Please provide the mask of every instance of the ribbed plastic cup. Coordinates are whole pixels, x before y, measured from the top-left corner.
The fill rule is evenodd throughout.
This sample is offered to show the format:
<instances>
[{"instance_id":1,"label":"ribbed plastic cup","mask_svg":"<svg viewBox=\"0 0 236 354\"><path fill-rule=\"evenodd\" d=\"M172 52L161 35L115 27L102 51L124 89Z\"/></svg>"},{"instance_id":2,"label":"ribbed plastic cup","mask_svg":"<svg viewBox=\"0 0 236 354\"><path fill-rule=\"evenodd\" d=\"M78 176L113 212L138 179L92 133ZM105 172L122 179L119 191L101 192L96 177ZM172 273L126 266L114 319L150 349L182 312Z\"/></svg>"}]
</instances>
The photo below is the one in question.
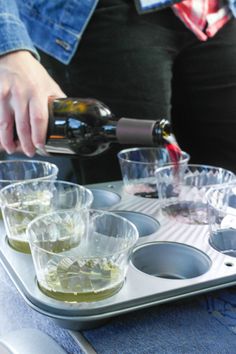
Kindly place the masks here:
<instances>
[{"instance_id":1,"label":"ribbed plastic cup","mask_svg":"<svg viewBox=\"0 0 236 354\"><path fill-rule=\"evenodd\" d=\"M115 294L122 287L126 274L132 250L138 238L138 232L136 226L125 218L107 211L82 209L78 210L58 211L41 216L33 220L27 228L27 232L39 287L44 294L55 299L68 302L86 302L102 300ZM68 248L64 249L61 246L66 235Z\"/></svg>"},{"instance_id":2,"label":"ribbed plastic cup","mask_svg":"<svg viewBox=\"0 0 236 354\"><path fill-rule=\"evenodd\" d=\"M207 224L208 222L206 192L212 187L225 183L229 183L235 180L236 177L234 173L228 170L218 167L206 165L188 164L188 165L173 166L168 166L157 169L156 174L157 187L158 191L162 215L176 221L191 224Z\"/></svg>"},{"instance_id":3,"label":"ribbed plastic cup","mask_svg":"<svg viewBox=\"0 0 236 354\"><path fill-rule=\"evenodd\" d=\"M84 187L74 183L56 180L47 181L37 180L22 182L9 185L0 190L0 200L5 228L6 228L8 240L9 244L16 250L26 253L30 253L30 250L26 234L26 229L28 225L33 219L39 215L45 214L51 211L65 209L74 209L89 208L93 201L93 196L91 191ZM66 234L65 236L65 245L66 243Z\"/></svg>"},{"instance_id":4,"label":"ribbed plastic cup","mask_svg":"<svg viewBox=\"0 0 236 354\"><path fill-rule=\"evenodd\" d=\"M135 195L140 197L153 198L157 198L158 194L156 185L156 181L155 172L157 168L166 165L173 164L172 158L170 154L166 148L157 147L151 148L139 147L141 148L132 148L123 150L118 153L118 158L121 170L124 187L124 191L130 194ZM190 155L182 151L179 157L179 159L174 163L179 164L187 164L190 158Z\"/></svg>"},{"instance_id":5,"label":"ribbed plastic cup","mask_svg":"<svg viewBox=\"0 0 236 354\"><path fill-rule=\"evenodd\" d=\"M209 231L209 240L210 244L213 248L219 252L232 257L236 257L236 182L218 186L210 189L207 194L208 211Z\"/></svg>"}]
</instances>

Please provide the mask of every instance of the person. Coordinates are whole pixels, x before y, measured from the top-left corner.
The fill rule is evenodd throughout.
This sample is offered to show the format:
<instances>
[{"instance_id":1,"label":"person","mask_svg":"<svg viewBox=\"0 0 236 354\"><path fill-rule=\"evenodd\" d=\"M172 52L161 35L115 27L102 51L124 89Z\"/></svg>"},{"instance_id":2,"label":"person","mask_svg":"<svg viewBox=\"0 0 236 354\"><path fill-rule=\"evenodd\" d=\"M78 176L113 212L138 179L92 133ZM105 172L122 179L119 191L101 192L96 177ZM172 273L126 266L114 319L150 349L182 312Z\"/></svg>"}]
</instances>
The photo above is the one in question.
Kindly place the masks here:
<instances>
[{"instance_id":1,"label":"person","mask_svg":"<svg viewBox=\"0 0 236 354\"><path fill-rule=\"evenodd\" d=\"M97 98L107 104L117 117L127 116L137 118L154 119L167 118L172 122L173 130L182 149L190 154L192 163L213 164L236 171L235 157L236 143L236 20L236 2L232 0L172 0L76 0L72 1L56 0L52 2L39 0L0 0L0 145L9 154L14 154L19 149L30 158L34 156L36 148L43 151L48 121L48 97L62 97L69 96ZM123 146L113 146L109 151L96 158L78 158L71 160L76 180L83 184L102 182L121 178L116 154ZM19 141L15 142L13 136L13 127L15 123Z\"/></svg>"}]
</instances>

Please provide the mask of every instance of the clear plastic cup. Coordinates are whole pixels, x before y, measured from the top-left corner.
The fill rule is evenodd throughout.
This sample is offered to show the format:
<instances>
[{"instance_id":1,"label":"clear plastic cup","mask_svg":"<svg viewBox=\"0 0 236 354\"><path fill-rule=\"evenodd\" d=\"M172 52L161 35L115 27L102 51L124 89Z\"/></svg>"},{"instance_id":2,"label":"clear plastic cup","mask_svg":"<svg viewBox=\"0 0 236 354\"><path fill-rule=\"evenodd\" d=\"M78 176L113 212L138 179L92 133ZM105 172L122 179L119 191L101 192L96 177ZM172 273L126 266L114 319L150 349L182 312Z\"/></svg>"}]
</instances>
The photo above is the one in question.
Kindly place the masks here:
<instances>
[{"instance_id":1,"label":"clear plastic cup","mask_svg":"<svg viewBox=\"0 0 236 354\"><path fill-rule=\"evenodd\" d=\"M212 247L218 251L229 256L236 257L236 182L231 183L211 188L207 193L208 212L209 230L209 241Z\"/></svg>"},{"instance_id":2,"label":"clear plastic cup","mask_svg":"<svg viewBox=\"0 0 236 354\"><path fill-rule=\"evenodd\" d=\"M138 238L138 231L134 224L122 217L107 211L82 209L78 210L58 211L37 217L28 225L27 232L39 287L43 293L50 297L63 301L70 302L97 301L113 295L121 288L125 278L132 250ZM66 235L70 241L66 243L71 246L63 249L60 245L63 241Z\"/></svg>"},{"instance_id":3,"label":"clear plastic cup","mask_svg":"<svg viewBox=\"0 0 236 354\"><path fill-rule=\"evenodd\" d=\"M211 187L233 181L236 177L234 173L228 170L218 167L205 165L189 164L188 165L168 166L157 169L156 174L157 187L160 200L160 207L162 215L180 222L191 224L207 224L208 222L206 193Z\"/></svg>"},{"instance_id":4,"label":"clear plastic cup","mask_svg":"<svg viewBox=\"0 0 236 354\"><path fill-rule=\"evenodd\" d=\"M56 180L52 181L32 180L33 181L22 182L9 185L0 190L0 200L5 228L6 228L8 240L9 244L16 250L26 253L30 253L30 250L26 234L26 229L29 222L39 215L47 213L56 210L77 208L77 209L90 207L93 201L93 196L91 191L84 187L74 183Z\"/></svg>"},{"instance_id":5,"label":"clear plastic cup","mask_svg":"<svg viewBox=\"0 0 236 354\"><path fill-rule=\"evenodd\" d=\"M12 183L14 183L29 180L52 180L57 178L58 171L58 167L54 164L48 162L33 160L2 160L0 163L0 189ZM2 214L0 211L0 219L2 219Z\"/></svg>"},{"instance_id":6,"label":"clear plastic cup","mask_svg":"<svg viewBox=\"0 0 236 354\"><path fill-rule=\"evenodd\" d=\"M19 182L27 180L48 180L57 178L58 171L58 167L54 164L48 162L33 160L5 160L0 162L0 189L12 183Z\"/></svg>"},{"instance_id":7,"label":"clear plastic cup","mask_svg":"<svg viewBox=\"0 0 236 354\"><path fill-rule=\"evenodd\" d=\"M123 150L118 153L118 158L120 165L124 187L125 191L130 194L142 197L151 198L157 198L158 196L156 185L156 181L155 172L157 168L166 165L173 164L172 158L170 154L166 148L158 147L151 148L141 147L139 148L132 148ZM179 161L176 161L176 163L181 164L187 164L191 156L182 150Z\"/></svg>"}]
</instances>

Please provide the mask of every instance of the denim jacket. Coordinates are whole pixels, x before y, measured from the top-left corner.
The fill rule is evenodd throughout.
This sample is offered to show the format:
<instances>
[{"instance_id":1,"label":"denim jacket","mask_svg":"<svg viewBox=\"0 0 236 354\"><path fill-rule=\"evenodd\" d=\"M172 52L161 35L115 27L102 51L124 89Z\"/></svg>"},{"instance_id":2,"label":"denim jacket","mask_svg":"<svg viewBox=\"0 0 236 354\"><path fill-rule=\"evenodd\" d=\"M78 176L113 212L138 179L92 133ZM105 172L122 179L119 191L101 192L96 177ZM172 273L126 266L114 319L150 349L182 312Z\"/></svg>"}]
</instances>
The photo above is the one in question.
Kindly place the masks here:
<instances>
[{"instance_id":1,"label":"denim jacket","mask_svg":"<svg viewBox=\"0 0 236 354\"><path fill-rule=\"evenodd\" d=\"M83 33L94 11L99 0L0 0L0 55L13 51L23 49L28 50L34 53L36 57L39 57L36 48L38 48L52 56L64 64L68 64L72 58L77 48ZM181 0L156 0L156 9L166 7ZM236 0L227 0L230 7L236 18Z\"/></svg>"}]
</instances>

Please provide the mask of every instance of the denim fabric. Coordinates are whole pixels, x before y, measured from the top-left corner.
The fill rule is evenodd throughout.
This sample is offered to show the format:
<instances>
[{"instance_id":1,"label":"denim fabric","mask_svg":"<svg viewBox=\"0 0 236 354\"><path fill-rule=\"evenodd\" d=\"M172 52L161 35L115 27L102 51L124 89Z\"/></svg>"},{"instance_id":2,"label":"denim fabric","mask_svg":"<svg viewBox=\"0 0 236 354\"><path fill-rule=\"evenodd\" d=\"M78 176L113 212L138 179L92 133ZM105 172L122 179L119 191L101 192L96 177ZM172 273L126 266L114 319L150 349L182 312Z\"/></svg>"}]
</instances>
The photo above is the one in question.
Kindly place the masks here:
<instances>
[{"instance_id":1,"label":"denim fabric","mask_svg":"<svg viewBox=\"0 0 236 354\"><path fill-rule=\"evenodd\" d=\"M0 54L4 54L19 49L31 50L37 57L37 53L31 40L24 23L20 19L17 5L14 0L7 1L5 0L0 0L0 39L1 37L0 44Z\"/></svg>"},{"instance_id":2,"label":"denim fabric","mask_svg":"<svg viewBox=\"0 0 236 354\"><path fill-rule=\"evenodd\" d=\"M63 63L68 65L75 52L83 32L97 4L98 0L56 0L52 1L44 0L16 0L17 5L18 5L21 18L26 25L30 36L32 39L36 47L51 55Z\"/></svg>"},{"instance_id":3,"label":"denim fabric","mask_svg":"<svg viewBox=\"0 0 236 354\"><path fill-rule=\"evenodd\" d=\"M236 0L227 0L228 4L229 4L229 8L230 8L235 18L236 16Z\"/></svg>"},{"instance_id":4,"label":"denim fabric","mask_svg":"<svg viewBox=\"0 0 236 354\"><path fill-rule=\"evenodd\" d=\"M0 45L0 54L2 54L19 49L24 49L31 50L36 56L37 54L35 47L52 56L64 64L69 64L76 51L82 35L92 15L99 0L55 0L51 1L45 0L0 0L0 34L1 38ZM156 8L162 8L170 5L175 2L179 2L181 0L160 0L155 2L157 3ZM228 0L231 9L236 17L236 0Z\"/></svg>"},{"instance_id":5,"label":"denim fabric","mask_svg":"<svg viewBox=\"0 0 236 354\"><path fill-rule=\"evenodd\" d=\"M154 0L150 1L142 0L134 0L138 11L140 14L153 11L154 10L159 10L170 6L175 3L181 2L183 0Z\"/></svg>"},{"instance_id":6,"label":"denim fabric","mask_svg":"<svg viewBox=\"0 0 236 354\"><path fill-rule=\"evenodd\" d=\"M18 49L28 49L36 53L34 46L53 56L64 64L68 64L76 51L78 44L89 20L97 4L98 0L56 0L52 1L44 0L0 0L0 33L1 39L0 50L0 54L12 51Z\"/></svg>"}]
</instances>

